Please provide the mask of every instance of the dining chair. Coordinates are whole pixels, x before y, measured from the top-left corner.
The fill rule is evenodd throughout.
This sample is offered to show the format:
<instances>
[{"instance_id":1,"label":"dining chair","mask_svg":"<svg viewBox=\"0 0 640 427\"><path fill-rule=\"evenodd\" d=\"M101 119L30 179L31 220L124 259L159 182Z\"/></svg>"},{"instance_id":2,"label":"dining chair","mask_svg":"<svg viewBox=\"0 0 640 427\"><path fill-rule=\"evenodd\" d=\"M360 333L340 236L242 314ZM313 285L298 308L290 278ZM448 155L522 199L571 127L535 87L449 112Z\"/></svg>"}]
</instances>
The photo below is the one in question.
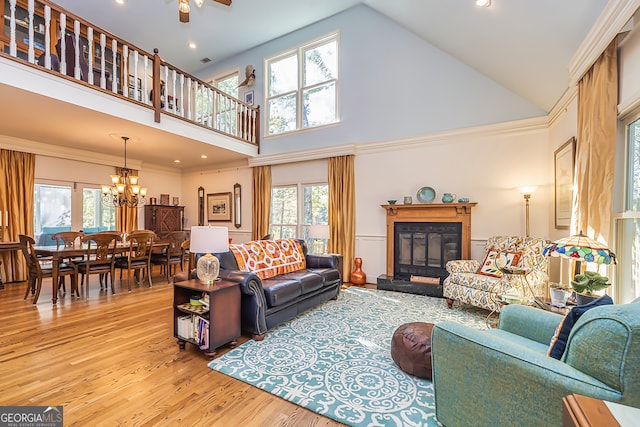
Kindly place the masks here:
<instances>
[{"instance_id":1,"label":"dining chair","mask_svg":"<svg viewBox=\"0 0 640 427\"><path fill-rule=\"evenodd\" d=\"M56 242L57 250L59 250L62 248L71 248L75 246L80 243L80 239L83 233L79 231L61 231L53 234L51 237ZM61 287L64 292L66 291L64 276L60 276L60 280L58 286L59 290ZM82 260L83 256L77 257L67 258L71 262L78 262Z\"/></svg>"},{"instance_id":2,"label":"dining chair","mask_svg":"<svg viewBox=\"0 0 640 427\"><path fill-rule=\"evenodd\" d=\"M152 253L151 258L151 263L155 265L161 265L166 276L167 283L171 283L171 276L177 272L177 266L179 265L181 271L184 271L184 250L182 245L188 238L188 233L185 231L173 231L168 234L165 239L168 241L168 245L163 249L162 253Z\"/></svg>"},{"instance_id":3,"label":"dining chair","mask_svg":"<svg viewBox=\"0 0 640 427\"><path fill-rule=\"evenodd\" d=\"M78 271L81 276L81 283L85 281L85 298L88 298L89 292L89 279L91 274L100 274L101 278L105 275L110 275L112 293L115 293L114 280L114 270L115 254L117 242L121 241L121 237L117 232L109 233L98 233L81 236L82 245L87 244L85 259L77 263Z\"/></svg>"},{"instance_id":4,"label":"dining chair","mask_svg":"<svg viewBox=\"0 0 640 427\"><path fill-rule=\"evenodd\" d=\"M122 283L122 273L126 268L128 277L127 278L128 291L131 291L131 272L133 271L137 284L142 280L138 274L141 269L143 276L146 273L150 287L152 287L151 272L151 257L154 239L156 235L153 231L147 230L137 230L130 232L127 236L127 240L129 247L125 256L118 257L115 262L115 268L120 269L120 280Z\"/></svg>"},{"instance_id":5,"label":"dining chair","mask_svg":"<svg viewBox=\"0 0 640 427\"><path fill-rule=\"evenodd\" d=\"M35 241L32 237L24 235L19 235L20 247L25 258L28 270L27 288L24 297L25 301L30 293L33 294L33 304L37 303L42 286L43 279L53 277L53 271L52 267L43 267L34 249ZM77 283L78 269L74 263L69 262L67 263L60 263L58 274L60 278L67 275L71 276L72 286L72 292L79 296Z\"/></svg>"}]
</instances>

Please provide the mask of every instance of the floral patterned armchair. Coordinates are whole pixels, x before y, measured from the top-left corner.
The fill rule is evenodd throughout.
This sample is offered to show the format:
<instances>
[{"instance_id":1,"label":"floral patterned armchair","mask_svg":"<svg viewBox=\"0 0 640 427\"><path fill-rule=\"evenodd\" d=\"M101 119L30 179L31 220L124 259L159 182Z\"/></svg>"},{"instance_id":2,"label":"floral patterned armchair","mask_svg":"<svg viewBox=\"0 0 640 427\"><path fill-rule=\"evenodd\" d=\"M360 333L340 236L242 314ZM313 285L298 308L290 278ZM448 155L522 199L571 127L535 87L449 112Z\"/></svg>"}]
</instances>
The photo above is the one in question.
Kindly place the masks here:
<instances>
[{"instance_id":1,"label":"floral patterned armchair","mask_svg":"<svg viewBox=\"0 0 640 427\"><path fill-rule=\"evenodd\" d=\"M548 278L547 272L548 260L542 253L549 242L543 239L534 237L508 236L493 236L486 241L485 265L492 251L500 253L517 254L512 260L514 269L520 269L524 274L509 274L499 271L494 271L480 273L481 265L477 260L458 260L450 261L445 265L449 275L443 282L443 293L450 308L455 300L497 312L501 310L500 297L506 294L522 295L530 299L543 296Z\"/></svg>"}]
</instances>

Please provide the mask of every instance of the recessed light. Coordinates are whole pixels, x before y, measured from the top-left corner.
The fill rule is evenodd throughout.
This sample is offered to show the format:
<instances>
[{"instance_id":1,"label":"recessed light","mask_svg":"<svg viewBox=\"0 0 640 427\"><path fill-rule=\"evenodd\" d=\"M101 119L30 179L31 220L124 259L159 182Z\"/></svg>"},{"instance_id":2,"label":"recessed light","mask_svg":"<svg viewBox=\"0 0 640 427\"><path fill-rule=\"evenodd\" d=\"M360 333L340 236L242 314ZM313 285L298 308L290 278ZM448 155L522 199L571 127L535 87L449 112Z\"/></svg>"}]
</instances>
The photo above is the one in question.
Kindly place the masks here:
<instances>
[{"instance_id":1,"label":"recessed light","mask_svg":"<svg viewBox=\"0 0 640 427\"><path fill-rule=\"evenodd\" d=\"M177 159L173 161L175 162L173 163L179 163L182 161L178 159Z\"/></svg>"},{"instance_id":2,"label":"recessed light","mask_svg":"<svg viewBox=\"0 0 640 427\"><path fill-rule=\"evenodd\" d=\"M491 0L476 0L475 4L479 7L489 7L491 4Z\"/></svg>"},{"instance_id":3,"label":"recessed light","mask_svg":"<svg viewBox=\"0 0 640 427\"><path fill-rule=\"evenodd\" d=\"M207 157L207 155L201 155L202 160L203 159L206 159Z\"/></svg>"},{"instance_id":4,"label":"recessed light","mask_svg":"<svg viewBox=\"0 0 640 427\"><path fill-rule=\"evenodd\" d=\"M188 46L192 49L195 49L197 47L196 43L192 42L190 42Z\"/></svg>"},{"instance_id":5,"label":"recessed light","mask_svg":"<svg viewBox=\"0 0 640 427\"><path fill-rule=\"evenodd\" d=\"M124 4L125 2L125 0L115 0L116 3L120 4Z\"/></svg>"}]
</instances>

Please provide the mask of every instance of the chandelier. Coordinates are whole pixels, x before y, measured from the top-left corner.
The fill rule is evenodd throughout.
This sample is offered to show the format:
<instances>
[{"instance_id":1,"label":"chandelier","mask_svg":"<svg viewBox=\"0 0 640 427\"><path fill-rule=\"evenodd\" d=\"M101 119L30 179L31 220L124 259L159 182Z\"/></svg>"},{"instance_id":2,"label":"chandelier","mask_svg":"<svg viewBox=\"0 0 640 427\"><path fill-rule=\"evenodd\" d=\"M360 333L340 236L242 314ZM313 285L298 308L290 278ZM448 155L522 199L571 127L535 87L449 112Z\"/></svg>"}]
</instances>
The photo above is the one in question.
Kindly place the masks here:
<instances>
[{"instance_id":1,"label":"chandelier","mask_svg":"<svg viewBox=\"0 0 640 427\"><path fill-rule=\"evenodd\" d=\"M120 168L120 175L111 175L111 185L103 185L102 190L103 194L102 201L104 205L112 205L116 207L121 207L126 206L132 208L146 204L146 198L147 188L141 188L138 184L138 176L134 174L133 170L127 168L126 147L127 142L130 138L126 136L121 136L124 143L124 167Z\"/></svg>"},{"instance_id":2,"label":"chandelier","mask_svg":"<svg viewBox=\"0 0 640 427\"><path fill-rule=\"evenodd\" d=\"M178 0L179 19L181 23L188 23L189 21L190 7L189 0ZM216 2L227 6L231 6L232 0L213 0ZM204 0L193 0L197 7L200 8L204 5Z\"/></svg>"}]
</instances>

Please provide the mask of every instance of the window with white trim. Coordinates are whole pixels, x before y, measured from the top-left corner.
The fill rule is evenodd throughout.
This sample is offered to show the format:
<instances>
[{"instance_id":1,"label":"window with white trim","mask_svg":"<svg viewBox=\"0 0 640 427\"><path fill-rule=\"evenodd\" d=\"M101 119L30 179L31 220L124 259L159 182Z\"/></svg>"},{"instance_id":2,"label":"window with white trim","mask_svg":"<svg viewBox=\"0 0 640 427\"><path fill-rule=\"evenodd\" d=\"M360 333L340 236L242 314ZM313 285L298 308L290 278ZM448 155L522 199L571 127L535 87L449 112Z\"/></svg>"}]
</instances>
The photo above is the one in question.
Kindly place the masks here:
<instances>
[{"instance_id":1,"label":"window with white trim","mask_svg":"<svg viewBox=\"0 0 640 427\"><path fill-rule=\"evenodd\" d=\"M624 212L614 215L616 250L618 259L623 261L615 269L615 291L618 303L628 302L640 296L640 277L638 273L640 269L640 113L637 113L625 122L626 134L626 155L627 163L626 168ZM611 267L607 272L612 272Z\"/></svg>"},{"instance_id":2,"label":"window with white trim","mask_svg":"<svg viewBox=\"0 0 640 427\"><path fill-rule=\"evenodd\" d=\"M233 134L236 134L237 120L237 113L235 104L230 102L228 98L219 96L215 96L216 102L215 108L216 114L216 128L223 131ZM214 80L214 86L229 95L235 98L238 98L238 92L239 76L237 71L221 77Z\"/></svg>"},{"instance_id":3,"label":"window with white trim","mask_svg":"<svg viewBox=\"0 0 640 427\"><path fill-rule=\"evenodd\" d=\"M339 34L336 32L265 60L267 74L266 100L267 110L267 135L273 135L335 123L339 121L338 112L338 83L339 79L338 60Z\"/></svg>"},{"instance_id":4,"label":"window with white trim","mask_svg":"<svg viewBox=\"0 0 640 427\"><path fill-rule=\"evenodd\" d=\"M103 205L102 200L102 190L100 186L88 184L53 181L38 181L34 187L34 234L37 245L55 244L51 239L51 235L59 231L84 230L89 233L98 231L115 229L115 218L116 208L112 205Z\"/></svg>"},{"instance_id":5,"label":"window with white trim","mask_svg":"<svg viewBox=\"0 0 640 427\"><path fill-rule=\"evenodd\" d=\"M286 238L301 238L307 241L310 248L309 227L314 224L328 224L328 183L316 183L314 184L297 184L285 186L272 186L270 229L273 239Z\"/></svg>"}]
</instances>

